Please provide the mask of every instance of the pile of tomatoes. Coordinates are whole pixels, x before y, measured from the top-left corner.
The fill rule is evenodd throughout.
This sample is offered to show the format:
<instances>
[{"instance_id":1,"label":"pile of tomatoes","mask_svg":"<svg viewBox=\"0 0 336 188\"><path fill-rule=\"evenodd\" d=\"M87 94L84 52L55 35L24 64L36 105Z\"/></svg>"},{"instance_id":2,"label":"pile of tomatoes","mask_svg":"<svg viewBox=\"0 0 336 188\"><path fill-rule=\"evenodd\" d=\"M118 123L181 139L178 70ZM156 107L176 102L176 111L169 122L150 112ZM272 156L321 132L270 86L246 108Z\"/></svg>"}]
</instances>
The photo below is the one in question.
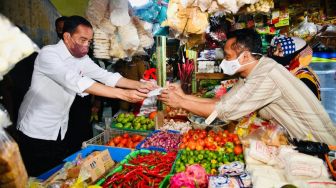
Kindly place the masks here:
<instances>
[{"instance_id":1,"label":"pile of tomatoes","mask_svg":"<svg viewBox=\"0 0 336 188\"><path fill-rule=\"evenodd\" d=\"M145 137L137 134L128 135L130 134L126 133L125 134L116 136L110 139L106 144L107 146L118 147L135 148L141 141L145 139Z\"/></svg>"},{"instance_id":2,"label":"pile of tomatoes","mask_svg":"<svg viewBox=\"0 0 336 188\"><path fill-rule=\"evenodd\" d=\"M216 132L212 130L208 131L199 129L193 129L195 130L190 130L186 133L183 136L181 144L179 146L180 149L199 150L197 151L203 150L207 150L216 151L221 149L227 150L227 154L233 152L237 155L241 154L243 151L241 144L241 143L237 134L230 133L226 130L220 131L216 131Z\"/></svg>"}]
</instances>

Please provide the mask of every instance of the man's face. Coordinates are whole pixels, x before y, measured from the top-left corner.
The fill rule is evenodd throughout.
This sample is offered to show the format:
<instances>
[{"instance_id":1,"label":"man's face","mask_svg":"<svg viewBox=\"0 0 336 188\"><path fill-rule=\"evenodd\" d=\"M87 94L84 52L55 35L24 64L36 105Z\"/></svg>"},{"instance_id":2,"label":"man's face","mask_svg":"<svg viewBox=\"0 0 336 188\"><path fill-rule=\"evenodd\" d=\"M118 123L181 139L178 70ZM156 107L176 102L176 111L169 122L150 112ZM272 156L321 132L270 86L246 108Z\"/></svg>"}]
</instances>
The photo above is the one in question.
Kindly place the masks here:
<instances>
[{"instance_id":1,"label":"man's face","mask_svg":"<svg viewBox=\"0 0 336 188\"><path fill-rule=\"evenodd\" d=\"M228 39L224 47L224 59L229 61L238 58L238 56L237 52L233 49L232 48L233 43L235 42L235 38L230 38L232 39Z\"/></svg>"},{"instance_id":2,"label":"man's face","mask_svg":"<svg viewBox=\"0 0 336 188\"><path fill-rule=\"evenodd\" d=\"M86 46L88 47L92 41L93 36L93 32L92 28L83 25L79 25L76 30L71 36L69 33L69 37L66 37L71 40L72 38L72 43L74 42L82 46Z\"/></svg>"},{"instance_id":3,"label":"man's face","mask_svg":"<svg viewBox=\"0 0 336 188\"><path fill-rule=\"evenodd\" d=\"M89 47L91 42L92 42L93 32L92 28L83 25L79 25L78 27L77 25L76 31L71 35L70 33L66 32L65 32L63 36L64 38L64 42L69 50L73 56L79 58L85 56L88 52Z\"/></svg>"},{"instance_id":4,"label":"man's face","mask_svg":"<svg viewBox=\"0 0 336 188\"><path fill-rule=\"evenodd\" d=\"M281 46L281 44L277 44L275 48L274 46L273 53L273 55L276 56L283 57L284 56L284 52Z\"/></svg>"}]
</instances>

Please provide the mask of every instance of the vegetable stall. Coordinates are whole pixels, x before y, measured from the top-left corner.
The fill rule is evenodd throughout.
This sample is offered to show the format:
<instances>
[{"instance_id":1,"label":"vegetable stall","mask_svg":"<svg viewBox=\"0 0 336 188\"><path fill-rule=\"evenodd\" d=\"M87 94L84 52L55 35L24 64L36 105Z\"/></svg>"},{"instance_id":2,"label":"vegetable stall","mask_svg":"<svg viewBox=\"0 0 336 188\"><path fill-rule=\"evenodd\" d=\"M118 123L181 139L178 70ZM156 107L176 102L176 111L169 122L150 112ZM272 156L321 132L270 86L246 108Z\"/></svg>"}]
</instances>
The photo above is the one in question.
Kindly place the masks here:
<instances>
[{"instance_id":1,"label":"vegetable stall","mask_svg":"<svg viewBox=\"0 0 336 188\"><path fill-rule=\"evenodd\" d=\"M38 177L28 179L29 187L89 187L93 188L136 187L169 187L173 188L184 187L234 188L297 187L336 187L336 146L310 141L308 135L306 140L292 140L286 129L270 121L263 119L253 112L234 121L225 122L217 118L210 124L206 124L206 117L201 117L185 110L164 105L157 98L161 91L157 91L128 112L111 113L101 119L105 125L94 137L84 142L81 150L65 159L63 163ZM332 49L335 35L335 15L325 4L329 3L334 6L331 1L324 1L323 7L315 4L311 7L302 8L298 6L303 1L286 2L275 0L201 0L197 1L181 0L149 0L139 7L122 0L89 0L85 16L94 26L93 51L93 59L98 62L108 64L111 68L119 60L129 61L133 58L149 58L150 63L141 80L155 83L162 88L169 87L170 82L179 82L184 92L198 97L219 99L238 83L237 78L223 74L219 65L225 54L222 48L230 31L243 28L253 28L261 34L263 45L263 53L266 54L273 36L283 34L304 38L308 43L317 45L321 49ZM11 64L0 70L1 76L6 73ZM0 188L3 180L3 168L0 166ZM325 20L316 20L316 14L325 15ZM26 178L20 163L18 170L22 177ZM0 165L4 161L1 157L3 150L0 144ZM323 25L323 30L319 30L318 24ZM3 136L0 128L0 142Z\"/></svg>"}]
</instances>

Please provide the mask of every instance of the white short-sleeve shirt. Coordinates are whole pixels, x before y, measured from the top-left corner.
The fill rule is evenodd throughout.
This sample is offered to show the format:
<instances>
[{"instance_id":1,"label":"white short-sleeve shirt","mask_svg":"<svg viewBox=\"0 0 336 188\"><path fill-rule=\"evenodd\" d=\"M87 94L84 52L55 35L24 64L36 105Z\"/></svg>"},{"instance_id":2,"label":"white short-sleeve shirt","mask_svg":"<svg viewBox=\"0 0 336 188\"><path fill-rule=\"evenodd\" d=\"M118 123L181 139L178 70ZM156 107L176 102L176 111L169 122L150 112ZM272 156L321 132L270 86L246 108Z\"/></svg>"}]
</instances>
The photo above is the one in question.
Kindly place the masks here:
<instances>
[{"instance_id":1,"label":"white short-sleeve shirt","mask_svg":"<svg viewBox=\"0 0 336 188\"><path fill-rule=\"evenodd\" d=\"M35 61L31 85L20 107L17 128L29 137L46 140L57 140L59 130L61 130L61 138L63 139L67 130L69 111L70 107L74 100L76 94L83 96L88 94L82 93L93 84L96 80L106 85L114 87L118 81L122 76L118 73L111 73L101 68L92 61L87 55L81 58L75 58L69 51L61 39L57 44L44 47L41 50Z\"/></svg>"}]
</instances>

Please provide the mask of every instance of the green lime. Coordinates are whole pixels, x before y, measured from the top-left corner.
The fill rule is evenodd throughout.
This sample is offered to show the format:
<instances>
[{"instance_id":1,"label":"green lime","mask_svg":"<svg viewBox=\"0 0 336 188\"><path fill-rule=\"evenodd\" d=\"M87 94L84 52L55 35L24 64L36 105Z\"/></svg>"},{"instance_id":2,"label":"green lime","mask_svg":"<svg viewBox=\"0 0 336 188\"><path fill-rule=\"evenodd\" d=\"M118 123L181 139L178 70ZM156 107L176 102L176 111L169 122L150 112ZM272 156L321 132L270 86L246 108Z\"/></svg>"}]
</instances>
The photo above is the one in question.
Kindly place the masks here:
<instances>
[{"instance_id":1,"label":"green lime","mask_svg":"<svg viewBox=\"0 0 336 188\"><path fill-rule=\"evenodd\" d=\"M122 113L118 115L118 118L124 118L126 116L124 115L126 114Z\"/></svg>"},{"instance_id":2,"label":"green lime","mask_svg":"<svg viewBox=\"0 0 336 188\"><path fill-rule=\"evenodd\" d=\"M117 121L119 123L121 123L122 122L124 118L119 118L118 116Z\"/></svg>"},{"instance_id":3,"label":"green lime","mask_svg":"<svg viewBox=\"0 0 336 188\"><path fill-rule=\"evenodd\" d=\"M115 126L119 128L122 128L124 126L120 123L116 123Z\"/></svg>"},{"instance_id":4,"label":"green lime","mask_svg":"<svg viewBox=\"0 0 336 188\"><path fill-rule=\"evenodd\" d=\"M121 122L122 124L126 124L128 121L127 117L126 119L125 117Z\"/></svg>"},{"instance_id":5,"label":"green lime","mask_svg":"<svg viewBox=\"0 0 336 188\"><path fill-rule=\"evenodd\" d=\"M188 165L189 164L191 165L195 163L194 159L192 158L191 157L188 161Z\"/></svg>"},{"instance_id":6,"label":"green lime","mask_svg":"<svg viewBox=\"0 0 336 188\"><path fill-rule=\"evenodd\" d=\"M204 159L203 158L203 155L202 154L198 154L197 158L200 160Z\"/></svg>"},{"instance_id":7,"label":"green lime","mask_svg":"<svg viewBox=\"0 0 336 188\"><path fill-rule=\"evenodd\" d=\"M216 167L217 169L217 163L212 163L211 166L211 168L215 169Z\"/></svg>"},{"instance_id":8,"label":"green lime","mask_svg":"<svg viewBox=\"0 0 336 188\"><path fill-rule=\"evenodd\" d=\"M132 125L130 122L127 122L124 126L124 128L130 129Z\"/></svg>"}]
</instances>

